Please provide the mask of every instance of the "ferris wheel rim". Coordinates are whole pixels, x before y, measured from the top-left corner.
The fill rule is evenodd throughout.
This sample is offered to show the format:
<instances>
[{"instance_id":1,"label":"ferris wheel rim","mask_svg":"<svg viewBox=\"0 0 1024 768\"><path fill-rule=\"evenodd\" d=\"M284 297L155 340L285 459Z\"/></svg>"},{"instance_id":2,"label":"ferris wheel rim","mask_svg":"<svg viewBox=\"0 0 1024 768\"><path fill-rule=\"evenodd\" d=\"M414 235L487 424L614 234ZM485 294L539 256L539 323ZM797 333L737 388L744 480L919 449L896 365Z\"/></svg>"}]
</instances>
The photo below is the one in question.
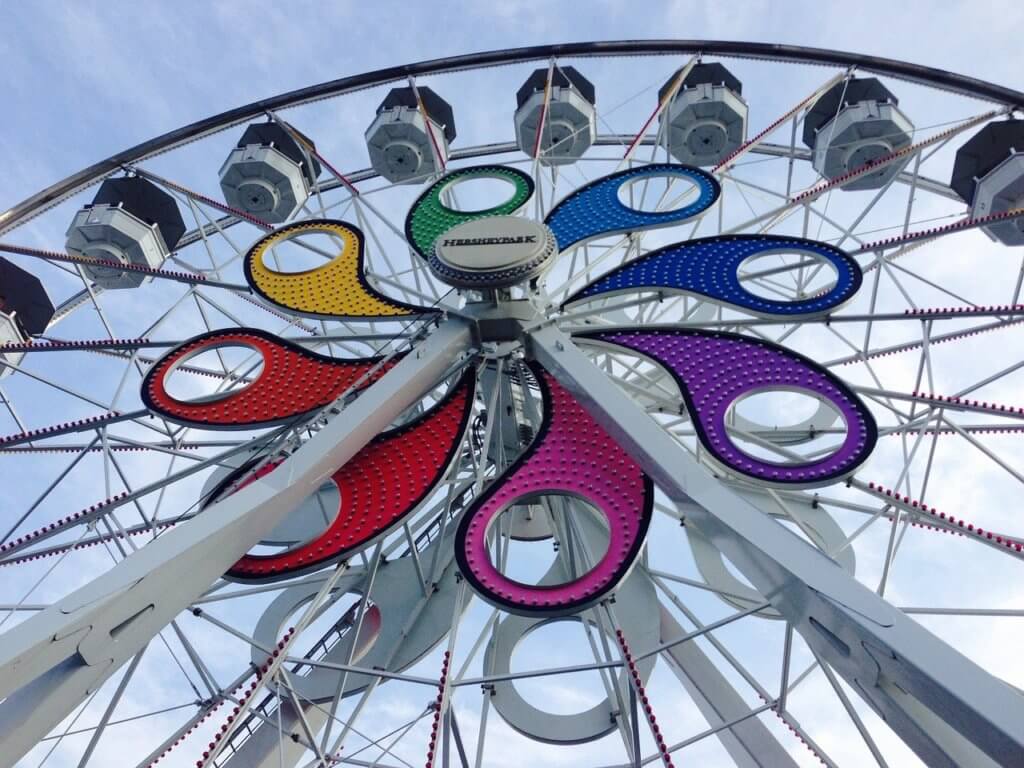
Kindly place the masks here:
<instances>
[{"instance_id":1,"label":"ferris wheel rim","mask_svg":"<svg viewBox=\"0 0 1024 768\"><path fill-rule=\"evenodd\" d=\"M493 153L497 153L510 151L515 148L515 144L503 144L497 143L495 144L484 144L474 147L470 147L459 150L453 151L452 158L463 159L487 155ZM354 181L372 177L376 175L373 171L358 171L354 174L345 174L348 178ZM621 143L625 143L620 141L616 143L614 134L607 134L597 138L594 145L599 145L602 143L601 139L603 138L605 144ZM792 159L807 159L799 155L790 148L788 156ZM509 161L510 165L515 165L518 163L529 162L524 160L520 159L515 161ZM642 140L650 137L641 137L641 143L650 145L656 142ZM775 145L774 150L776 154L781 154L779 145ZM322 191L327 189L327 184L319 186ZM643 160L635 160L641 165L646 162ZM625 55L623 54L607 54L611 56ZM496 65L490 65L482 64L478 66L498 66ZM596 56L603 55L599 53L590 54ZM633 137L630 136L625 137L627 141ZM224 126L225 127L231 127L234 123ZM608 330L608 326L601 326L606 330ZM44 209L49 206L44 204L44 208L39 211ZM458 71L453 69L444 71ZM4 220L0 217L0 223ZM466 67L466 69L471 69L471 67ZM201 225L199 229L204 229ZM237 221L245 221L241 219ZM118 170L118 167L113 170ZM770 152L765 154L772 154ZM194 235L195 230L192 231ZM758 151L756 149L752 151Z\"/></svg>"},{"instance_id":2,"label":"ferris wheel rim","mask_svg":"<svg viewBox=\"0 0 1024 768\"><path fill-rule=\"evenodd\" d=\"M582 58L671 55L713 55L722 57L853 68L992 102L1009 110L1024 109L1024 92L984 80L941 69L885 57L808 46L742 41L701 40L621 40L551 44L485 51L433 59L374 70L288 91L221 112L147 140L70 175L23 200L0 214L0 235L6 234L37 215L131 163L146 159L275 111L310 103L416 77L560 58Z\"/></svg>"}]
</instances>

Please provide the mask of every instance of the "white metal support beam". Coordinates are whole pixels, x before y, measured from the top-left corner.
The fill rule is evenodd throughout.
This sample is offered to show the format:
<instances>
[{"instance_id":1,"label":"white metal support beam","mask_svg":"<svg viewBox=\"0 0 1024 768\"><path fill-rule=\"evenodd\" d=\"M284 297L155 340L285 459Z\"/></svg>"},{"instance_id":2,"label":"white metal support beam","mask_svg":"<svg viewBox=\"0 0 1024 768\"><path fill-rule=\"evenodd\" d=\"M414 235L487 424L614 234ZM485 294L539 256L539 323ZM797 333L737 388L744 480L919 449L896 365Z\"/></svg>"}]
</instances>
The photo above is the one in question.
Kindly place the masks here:
<instances>
[{"instance_id":1,"label":"white metal support beam","mask_svg":"<svg viewBox=\"0 0 1024 768\"><path fill-rule=\"evenodd\" d=\"M110 571L0 636L0 767L9 768L187 606L198 597L287 514L405 410L418 401L471 349L471 326L463 320L448 320L282 463L279 467L160 537L116 565Z\"/></svg>"},{"instance_id":2,"label":"white metal support beam","mask_svg":"<svg viewBox=\"0 0 1024 768\"><path fill-rule=\"evenodd\" d=\"M735 721L740 722L719 732L718 737L724 747L739 768L795 768L797 764L761 720L754 718L739 720L751 710L733 686L697 644L692 641L673 646L665 650L663 658L689 694L709 725L714 727ZM686 635L684 629L665 608L661 606L661 631L663 641Z\"/></svg>"},{"instance_id":3,"label":"white metal support beam","mask_svg":"<svg viewBox=\"0 0 1024 768\"><path fill-rule=\"evenodd\" d=\"M530 332L529 347L536 358L579 399L597 421L642 465L657 485L675 502L694 502L686 523L695 526L721 550L808 642L815 652L846 680L928 765L952 768L964 765L1020 764L1024 759L1024 696L967 659L857 581L825 555L735 493L694 460L680 445L638 406L561 331L549 325Z\"/></svg>"}]
</instances>

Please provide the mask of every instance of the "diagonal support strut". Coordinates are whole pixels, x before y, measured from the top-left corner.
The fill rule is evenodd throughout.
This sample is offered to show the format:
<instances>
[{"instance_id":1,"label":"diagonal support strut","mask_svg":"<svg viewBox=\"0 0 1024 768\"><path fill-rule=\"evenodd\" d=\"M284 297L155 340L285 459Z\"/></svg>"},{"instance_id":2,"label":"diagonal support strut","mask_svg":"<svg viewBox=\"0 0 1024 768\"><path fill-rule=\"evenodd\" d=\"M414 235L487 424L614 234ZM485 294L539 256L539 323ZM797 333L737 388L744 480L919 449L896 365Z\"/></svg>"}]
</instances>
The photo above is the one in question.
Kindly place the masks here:
<instances>
[{"instance_id":1,"label":"diagonal support strut","mask_svg":"<svg viewBox=\"0 0 1024 768\"><path fill-rule=\"evenodd\" d=\"M566 388L573 392L601 425L644 467L656 484L674 501L696 503L687 519L721 550L792 625L823 660L844 678L887 723L928 765L948 768L1018 764L1024 761L1024 696L972 662L844 572L837 564L732 491L692 458L680 445L638 406L560 330L549 325L529 333L529 350Z\"/></svg>"},{"instance_id":2,"label":"diagonal support strut","mask_svg":"<svg viewBox=\"0 0 1024 768\"><path fill-rule=\"evenodd\" d=\"M276 468L118 563L108 572L0 636L0 768L10 768L182 610L186 608L320 484L408 408L430 391L469 352L472 342L470 325L461 319L443 322L415 351L407 355Z\"/></svg>"}]
</instances>

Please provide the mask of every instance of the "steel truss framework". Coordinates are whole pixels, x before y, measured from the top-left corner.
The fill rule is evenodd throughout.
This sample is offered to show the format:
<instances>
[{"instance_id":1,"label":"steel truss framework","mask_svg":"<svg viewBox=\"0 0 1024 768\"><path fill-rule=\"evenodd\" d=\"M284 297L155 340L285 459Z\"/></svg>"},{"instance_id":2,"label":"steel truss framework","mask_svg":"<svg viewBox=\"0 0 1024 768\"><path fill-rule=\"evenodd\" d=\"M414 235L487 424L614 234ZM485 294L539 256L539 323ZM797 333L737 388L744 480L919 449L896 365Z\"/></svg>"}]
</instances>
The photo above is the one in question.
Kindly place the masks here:
<instances>
[{"instance_id":1,"label":"steel truss framework","mask_svg":"<svg viewBox=\"0 0 1024 768\"><path fill-rule=\"evenodd\" d=\"M673 764L705 746L743 766L797 765L809 757L833 766L853 751L819 742L797 700L813 684L826 694L863 755L885 767L907 757L891 734L929 766L1010 765L1024 757L1022 693L914 621L917 615L1017 623L1024 606L896 605L885 597L900 553L918 563L912 528L940 532L1003 574L1019 566L1024 536L937 510L930 501L942 436L956 439L1007 494L1020 491L1020 404L1000 400L1018 373L1024 263L1020 258L980 289L917 257L941 251L948 236L990 223L962 215L956 195L929 168L975 129L1024 106L1022 93L953 74L884 59L787 46L707 41L633 41L536 47L441 59L333 81L241 107L154 139L67 178L0 215L0 250L77 280L42 339L3 348L0 398L13 429L0 440L0 463L71 454L44 464L46 476L4 520L0 565L17 577L0 622L0 765L36 765L60 747L84 767L133 723L170 723L124 764L371 766L502 764L501 743L523 737L604 765ZM460 294L434 278L405 227L400 186L382 184L373 170L338 171L324 152L324 174L292 221L343 220L364 239L358 282L405 313L392 319L304 311L251 286L251 244L273 228L150 168L152 158L264 116L294 131L279 112L371 88L493 66L543 63L551 76L566 60L667 55L662 79L707 57L827 65L828 76L808 94L786 94L793 107L706 175L722 197L698 206L679 177L661 177L663 101L636 134L603 127L574 170L550 171L541 152L524 159L512 141L453 149L449 171L482 157L525 171L537 189L516 215L548 223L558 239L557 204L613 173L638 175L622 194L632 210L671 219L682 203L704 208L669 231L610 225L595 208L592 232L561 250L545 281L493 292ZM667 357L610 342L640 331L666 339L690 332L778 349L792 347L848 390L818 397L813 414L777 427L774 414L731 408L720 427L751 466L823 463L857 424L853 409L835 417L841 395L863 402L875 457L801 483L756 478L716 449L701 402ZM125 168L170 192L193 225L164 267L146 272L164 304L123 337L131 310L87 278L80 259L15 242L27 220L62 212L87 187ZM862 71L992 104L918 131L887 184L845 206L837 185L807 173L811 153L795 145L801 120L820 93ZM451 385L468 371L477 384L462 429L434 468L443 479L357 550L303 564L297 542L329 524L298 519L304 509L325 510L324 490L345 466L401 475L409 469L373 456L375 439L392 425L433 424ZM132 398L165 353L173 374L213 382L199 403L241 402L272 369L278 336L301 348L287 352L329 370L344 358L370 361L319 401L261 420L223 416L232 433ZM667 244L736 234L788 237L789 254L738 268L735 293L725 297L692 286L617 289L582 302L580 291L621 267L657 257ZM798 237L844 250L863 279L856 298L793 318L742 306L736 296L784 304L826 300L836 288L820 258L791 248ZM580 659L524 669L511 661L528 634L570 619L580 627ZM578 679L584 673L599 691L598 704L555 715L517 686L526 682ZM146 668L158 654L187 698L123 715ZM945 346L997 330L1003 333L1005 359L956 376ZM233 358L215 344L203 359L186 347L193 332L212 338L262 326L270 346ZM516 481L528 489L500 508L479 544L493 574L460 549L475 516ZM570 472L529 486L529 473L583 449L556 425L560 415L598 448ZM48 519L87 467L98 467L102 502ZM234 581L222 577L247 554L254 563L284 543L296 562ZM609 498L653 522L620 543ZM619 544L623 553L606 583L555 601L560 586L595 579ZM100 388L47 360L97 360ZM522 551L531 539L554 543L554 555L539 565ZM441 194L454 211L478 208L454 186ZM217 657L218 642L242 649L246 664ZM767 626L763 649L742 636ZM906 367L888 368L878 359L902 354ZM320 239L304 250L331 260ZM309 378L289 383L296 404ZM754 394L792 389L766 381ZM486 589L508 577L503 599ZM381 714L400 700L403 720ZM167 462L141 466L135 454Z\"/></svg>"}]
</instances>

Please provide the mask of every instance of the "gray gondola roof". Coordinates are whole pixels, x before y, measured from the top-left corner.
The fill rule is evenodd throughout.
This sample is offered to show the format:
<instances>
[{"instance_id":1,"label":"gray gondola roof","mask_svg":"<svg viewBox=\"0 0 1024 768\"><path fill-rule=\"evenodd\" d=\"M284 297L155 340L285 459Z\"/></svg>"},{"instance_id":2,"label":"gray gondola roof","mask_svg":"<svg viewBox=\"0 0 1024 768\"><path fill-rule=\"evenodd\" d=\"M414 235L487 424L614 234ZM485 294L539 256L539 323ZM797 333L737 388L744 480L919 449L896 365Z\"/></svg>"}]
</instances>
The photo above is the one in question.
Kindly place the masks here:
<instances>
[{"instance_id":1,"label":"gray gondola roof","mask_svg":"<svg viewBox=\"0 0 1024 768\"><path fill-rule=\"evenodd\" d=\"M45 331L55 312L54 308L40 280L30 273L5 259L0 257L0 312L7 314L14 313L15 318L25 332L30 335L37 335Z\"/></svg>"},{"instance_id":2,"label":"gray gondola roof","mask_svg":"<svg viewBox=\"0 0 1024 768\"><path fill-rule=\"evenodd\" d=\"M708 83L716 85L723 84L728 88L738 94L742 94L742 83L722 64L715 62L695 64L683 82L682 87L693 87ZM660 88L658 94L659 102L663 99L682 70L681 68L673 73Z\"/></svg>"},{"instance_id":3,"label":"gray gondola roof","mask_svg":"<svg viewBox=\"0 0 1024 768\"><path fill-rule=\"evenodd\" d=\"M986 175L1009 156L1012 149L1019 153L1024 153L1024 119L993 122L986 125L957 150L950 183L952 189L969 204L973 203L975 188L975 178L980 178Z\"/></svg>"},{"instance_id":4,"label":"gray gondola roof","mask_svg":"<svg viewBox=\"0 0 1024 768\"><path fill-rule=\"evenodd\" d=\"M835 118L842 107L864 101L888 102L898 106L898 99L876 78L853 78L848 81L836 83L817 100L804 118L802 138L805 145L811 148L815 145L816 133L820 128Z\"/></svg>"},{"instance_id":5,"label":"gray gondola roof","mask_svg":"<svg viewBox=\"0 0 1024 768\"><path fill-rule=\"evenodd\" d=\"M121 205L123 209L149 224L157 226L169 251L174 249L186 231L184 222L176 202L172 196L145 178L133 176L106 179L101 185L93 201L93 205Z\"/></svg>"},{"instance_id":6,"label":"gray gondola roof","mask_svg":"<svg viewBox=\"0 0 1024 768\"><path fill-rule=\"evenodd\" d=\"M239 149L252 144L264 146L272 145L287 157L302 167L310 183L314 183L321 173L321 167L316 157L307 154L285 128L274 122L249 124L236 145ZM311 146L315 147L314 142L303 134L293 128L298 135Z\"/></svg>"},{"instance_id":7,"label":"gray gondola roof","mask_svg":"<svg viewBox=\"0 0 1024 768\"><path fill-rule=\"evenodd\" d=\"M572 86L592 105L596 105L596 93L594 85L574 67L569 66L555 68L552 73L552 85L563 88ZM517 92L517 108L522 106L535 92L543 91L546 86L548 77L548 67L534 70Z\"/></svg>"},{"instance_id":8,"label":"gray gondola roof","mask_svg":"<svg viewBox=\"0 0 1024 768\"><path fill-rule=\"evenodd\" d=\"M456 138L456 130L453 111L451 105L429 87L419 85L417 89L425 110L433 121L443 126L445 138L450 143ZM403 106L409 108L417 108L418 106L412 87L392 88L377 109L377 114L397 106Z\"/></svg>"}]
</instances>

